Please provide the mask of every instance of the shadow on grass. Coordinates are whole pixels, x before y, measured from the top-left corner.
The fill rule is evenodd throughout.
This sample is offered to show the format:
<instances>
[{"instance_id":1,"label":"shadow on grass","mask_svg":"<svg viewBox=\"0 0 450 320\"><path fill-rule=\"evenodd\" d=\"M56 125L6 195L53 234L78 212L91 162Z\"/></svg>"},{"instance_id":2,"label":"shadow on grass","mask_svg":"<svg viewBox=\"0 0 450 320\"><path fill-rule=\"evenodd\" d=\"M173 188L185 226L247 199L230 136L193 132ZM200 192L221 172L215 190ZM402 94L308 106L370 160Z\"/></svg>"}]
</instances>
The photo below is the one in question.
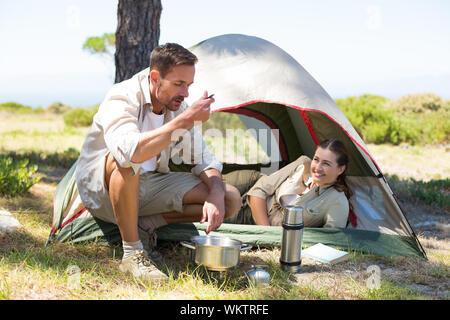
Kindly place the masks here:
<instances>
[{"instance_id":1,"label":"shadow on grass","mask_svg":"<svg viewBox=\"0 0 450 320\"><path fill-rule=\"evenodd\" d=\"M79 153L75 148L70 148L62 152L49 153L32 151L21 152L0 150L0 157L10 158L15 162L26 160L28 161L28 166L37 164L38 168L37 174L41 174L41 182L56 184L63 178L65 174L71 167L79 157Z\"/></svg>"},{"instance_id":2,"label":"shadow on grass","mask_svg":"<svg viewBox=\"0 0 450 320\"><path fill-rule=\"evenodd\" d=\"M39 185L34 185L30 191L23 195L12 197L0 197L0 208L3 208L8 211L15 212L19 215L27 214L32 215L37 223L51 227L53 211L53 205L52 194L47 192L47 190L40 190L41 186Z\"/></svg>"},{"instance_id":3,"label":"shadow on grass","mask_svg":"<svg viewBox=\"0 0 450 320\"><path fill-rule=\"evenodd\" d=\"M16 270L34 276L47 274L49 279L58 279L63 280L67 277L69 268L75 266L79 268L82 272L90 275L95 274L102 276L110 275L116 272L115 260L111 259L112 253L111 248L103 246L95 246L93 243L85 246L59 243L54 243L45 247L45 239L39 238L24 230L20 230L12 233L4 233L0 234L0 241L2 244L0 247L0 268L10 270Z\"/></svg>"},{"instance_id":4,"label":"shadow on grass","mask_svg":"<svg viewBox=\"0 0 450 320\"><path fill-rule=\"evenodd\" d=\"M393 190L401 200L417 203L421 203L435 207L443 210L443 213L450 211L450 178L442 179L434 179L426 182L421 180L416 180L412 178L406 179L402 179L395 175L385 175L386 179Z\"/></svg>"},{"instance_id":5,"label":"shadow on grass","mask_svg":"<svg viewBox=\"0 0 450 320\"><path fill-rule=\"evenodd\" d=\"M328 293L317 290L310 290L310 288L300 288L292 279L292 275L282 270L279 261L272 256L266 255L256 248L247 251L248 254L241 254L239 265L224 271L213 271L206 268L195 263L193 251L173 242L164 242L159 245L164 257L164 265L162 269L166 272L170 273L172 278L179 283L180 286L191 281L199 282L213 290L217 290L216 294L221 294L217 292L226 292L231 295L235 299L241 295L246 299L279 299L283 300L290 299L329 299ZM253 269L255 265L259 265L269 272L271 278L269 286L255 286L248 281L247 272ZM320 270L321 266L306 266L302 272L316 272ZM202 295L200 292L198 298L202 299ZM215 293L211 293L209 298L213 297Z\"/></svg>"},{"instance_id":6,"label":"shadow on grass","mask_svg":"<svg viewBox=\"0 0 450 320\"><path fill-rule=\"evenodd\" d=\"M14 161L18 161L28 159L30 164L36 164L39 166L45 166L56 167L60 168L69 169L79 157L79 151L73 148L70 148L62 152L55 152L51 153L31 151L20 152L12 151L0 150L0 156L11 157Z\"/></svg>"}]
</instances>

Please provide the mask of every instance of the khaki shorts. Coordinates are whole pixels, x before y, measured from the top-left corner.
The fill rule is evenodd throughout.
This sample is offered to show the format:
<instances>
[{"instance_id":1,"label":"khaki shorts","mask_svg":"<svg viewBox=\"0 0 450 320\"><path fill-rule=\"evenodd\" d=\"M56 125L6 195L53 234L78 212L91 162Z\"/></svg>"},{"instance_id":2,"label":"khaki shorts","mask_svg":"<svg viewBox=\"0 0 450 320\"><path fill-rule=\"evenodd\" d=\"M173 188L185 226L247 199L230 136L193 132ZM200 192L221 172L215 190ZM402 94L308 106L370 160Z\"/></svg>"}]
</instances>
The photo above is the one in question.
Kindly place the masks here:
<instances>
[{"instance_id":1,"label":"khaki shorts","mask_svg":"<svg viewBox=\"0 0 450 320\"><path fill-rule=\"evenodd\" d=\"M147 172L139 176L139 181L140 185L139 204L139 216L145 216L174 211L183 212L183 206L182 201L185 194L203 181L192 173L182 172L171 172L167 173Z\"/></svg>"},{"instance_id":2,"label":"khaki shorts","mask_svg":"<svg viewBox=\"0 0 450 320\"><path fill-rule=\"evenodd\" d=\"M139 217L145 217L145 224L156 229L167 224L161 213L177 211L183 213L183 205L182 201L185 194L203 181L199 178L191 173L183 172L171 172L167 173L147 172L139 176L140 191L139 194ZM107 222L116 223L110 199L108 194L108 198L103 201L102 207L98 209L89 209L92 215Z\"/></svg>"},{"instance_id":3,"label":"khaki shorts","mask_svg":"<svg viewBox=\"0 0 450 320\"><path fill-rule=\"evenodd\" d=\"M223 175L223 181L228 184L235 186L239 191L243 200L243 204L241 208L237 214L231 217L224 219L224 223L239 224L255 224L251 211L247 194L249 190L258 180L263 174L258 171L254 170L237 170Z\"/></svg>"}]
</instances>

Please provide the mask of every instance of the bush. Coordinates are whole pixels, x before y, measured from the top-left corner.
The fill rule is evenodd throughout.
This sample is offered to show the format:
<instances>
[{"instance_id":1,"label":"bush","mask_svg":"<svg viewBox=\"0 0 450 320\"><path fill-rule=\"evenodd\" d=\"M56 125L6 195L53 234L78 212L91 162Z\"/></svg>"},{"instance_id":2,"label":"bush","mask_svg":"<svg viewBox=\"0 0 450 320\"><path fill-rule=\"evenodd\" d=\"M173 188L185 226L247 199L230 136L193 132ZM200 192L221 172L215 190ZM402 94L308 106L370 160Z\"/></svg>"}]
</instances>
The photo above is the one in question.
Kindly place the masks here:
<instances>
[{"instance_id":1,"label":"bush","mask_svg":"<svg viewBox=\"0 0 450 320\"><path fill-rule=\"evenodd\" d=\"M441 109L440 110L424 115L416 115L416 121L420 127L419 133L422 139L423 143L430 144L448 143L450 136L450 110Z\"/></svg>"},{"instance_id":2,"label":"bush","mask_svg":"<svg viewBox=\"0 0 450 320\"><path fill-rule=\"evenodd\" d=\"M394 111L385 107L386 100L384 97L366 94L358 97L349 97L345 99L339 99L335 101L343 111L358 133L366 142L375 143L379 144L388 142L397 143L402 142L400 138L405 139L410 139L406 137L398 131L401 125L396 117Z\"/></svg>"},{"instance_id":3,"label":"bush","mask_svg":"<svg viewBox=\"0 0 450 320\"><path fill-rule=\"evenodd\" d=\"M397 117L403 122L403 130L415 131L416 140L423 144L436 144L448 142L450 135L450 101L442 99L438 96L434 94L411 94L397 99L388 101L387 106L396 113Z\"/></svg>"},{"instance_id":4,"label":"bush","mask_svg":"<svg viewBox=\"0 0 450 320\"><path fill-rule=\"evenodd\" d=\"M12 197L25 193L36 183L40 180L40 177L35 175L38 168L37 165L32 165L28 168L28 160L15 161L10 157L0 157L0 194Z\"/></svg>"},{"instance_id":5,"label":"bush","mask_svg":"<svg viewBox=\"0 0 450 320\"><path fill-rule=\"evenodd\" d=\"M71 110L71 107L64 104L60 102L54 102L45 108L45 111L56 114L63 114Z\"/></svg>"},{"instance_id":6,"label":"bush","mask_svg":"<svg viewBox=\"0 0 450 320\"><path fill-rule=\"evenodd\" d=\"M67 112L64 116L64 122L67 126L82 127L86 127L91 125L93 120L93 116L95 115L98 110L99 105L96 105L96 106L84 108L79 107L71 110Z\"/></svg>"},{"instance_id":7,"label":"bush","mask_svg":"<svg viewBox=\"0 0 450 320\"><path fill-rule=\"evenodd\" d=\"M405 179L401 179L396 175L390 175L386 174L385 176L392 189L396 192L400 199L407 201L411 201L415 203L421 202L441 208L448 211L450 207L450 196L448 192L450 185L450 178L426 181L416 180L412 178Z\"/></svg>"},{"instance_id":8,"label":"bush","mask_svg":"<svg viewBox=\"0 0 450 320\"><path fill-rule=\"evenodd\" d=\"M335 100L363 140L369 143L389 143L397 145L402 143L417 144L430 144L447 143L450 135L450 110L448 101L440 99L440 97L431 94L413 95L408 95L396 100L388 100L383 97L368 94L357 97L349 97L345 99Z\"/></svg>"},{"instance_id":9,"label":"bush","mask_svg":"<svg viewBox=\"0 0 450 320\"><path fill-rule=\"evenodd\" d=\"M399 113L424 113L428 112L437 111L443 108L448 108L448 101L441 99L441 97L431 93L423 93L419 94L409 94L396 99L389 100L386 106L392 109Z\"/></svg>"},{"instance_id":10,"label":"bush","mask_svg":"<svg viewBox=\"0 0 450 320\"><path fill-rule=\"evenodd\" d=\"M15 162L27 160L31 164L35 164L41 166L48 166L57 167L70 168L73 164L79 157L79 151L74 148L69 148L62 152L57 152L51 153L31 151L18 153L14 151L9 152L4 154L3 157L10 157Z\"/></svg>"},{"instance_id":11,"label":"bush","mask_svg":"<svg viewBox=\"0 0 450 320\"><path fill-rule=\"evenodd\" d=\"M13 102L8 102L0 104L0 111L10 112L15 113L31 113L35 110L32 107L23 105L19 103Z\"/></svg>"}]
</instances>

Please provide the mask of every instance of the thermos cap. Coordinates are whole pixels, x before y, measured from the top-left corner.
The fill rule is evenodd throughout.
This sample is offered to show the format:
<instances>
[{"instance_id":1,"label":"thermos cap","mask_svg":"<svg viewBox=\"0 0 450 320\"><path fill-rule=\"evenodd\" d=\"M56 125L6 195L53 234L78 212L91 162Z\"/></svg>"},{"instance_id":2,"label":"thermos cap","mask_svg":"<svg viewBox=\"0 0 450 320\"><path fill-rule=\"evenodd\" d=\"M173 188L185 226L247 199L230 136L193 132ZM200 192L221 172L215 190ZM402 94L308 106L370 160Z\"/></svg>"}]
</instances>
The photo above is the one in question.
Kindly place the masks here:
<instances>
[{"instance_id":1,"label":"thermos cap","mask_svg":"<svg viewBox=\"0 0 450 320\"><path fill-rule=\"evenodd\" d=\"M289 206L285 207L285 212L283 220L283 223L289 225L298 225L303 223L303 208L294 206Z\"/></svg>"}]
</instances>

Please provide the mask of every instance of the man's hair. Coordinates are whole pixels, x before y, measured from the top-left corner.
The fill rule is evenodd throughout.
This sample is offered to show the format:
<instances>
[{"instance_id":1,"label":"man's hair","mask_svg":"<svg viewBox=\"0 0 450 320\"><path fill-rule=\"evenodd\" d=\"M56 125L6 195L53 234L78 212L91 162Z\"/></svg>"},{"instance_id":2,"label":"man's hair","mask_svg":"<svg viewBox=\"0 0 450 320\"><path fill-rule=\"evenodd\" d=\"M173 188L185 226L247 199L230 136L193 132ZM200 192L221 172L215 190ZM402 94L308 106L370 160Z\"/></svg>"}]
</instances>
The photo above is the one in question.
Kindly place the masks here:
<instances>
[{"instance_id":1,"label":"man's hair","mask_svg":"<svg viewBox=\"0 0 450 320\"><path fill-rule=\"evenodd\" d=\"M198 60L196 56L191 52L182 46L175 43L167 43L157 47L152 51L150 59L150 71L154 69L158 70L163 78L169 73L174 66L181 65L194 65Z\"/></svg>"}]
</instances>

